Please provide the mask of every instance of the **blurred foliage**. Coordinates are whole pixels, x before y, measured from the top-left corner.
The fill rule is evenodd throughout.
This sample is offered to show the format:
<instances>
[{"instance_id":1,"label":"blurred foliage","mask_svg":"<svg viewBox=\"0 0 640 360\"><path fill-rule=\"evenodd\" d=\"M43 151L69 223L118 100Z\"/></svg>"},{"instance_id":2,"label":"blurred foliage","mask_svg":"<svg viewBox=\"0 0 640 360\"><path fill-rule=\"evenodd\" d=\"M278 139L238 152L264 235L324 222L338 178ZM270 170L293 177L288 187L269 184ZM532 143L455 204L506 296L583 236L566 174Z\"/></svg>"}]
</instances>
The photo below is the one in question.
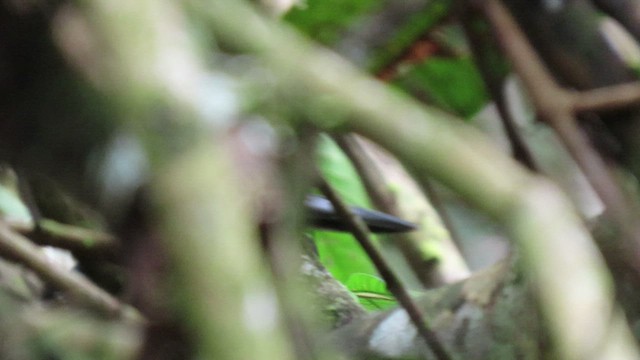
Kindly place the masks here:
<instances>
[{"instance_id":1,"label":"blurred foliage","mask_svg":"<svg viewBox=\"0 0 640 360\"><path fill-rule=\"evenodd\" d=\"M83 188L84 176L97 164L87 164L87 149L101 148L105 139L112 135L112 129L100 125L109 123L93 115L104 112L104 116L113 116L108 107L96 90L86 84L84 80L67 75L65 62L48 54L58 50L48 44L39 50L32 44L18 41L21 47L33 50L42 59L56 58L54 65L39 61L39 73L32 79L25 75L32 69L26 65L24 72L6 71L7 75L15 73L16 81L29 90L20 95L13 112L6 116L21 126L9 127L2 132L17 150L17 161L27 163L28 155L34 155L31 167L58 175L90 198L97 198L92 192ZM366 57L360 65L382 78L380 71L390 69L389 82L396 87L434 105L469 119L487 103L488 98L476 67L468 55L465 42L453 24L445 23L453 4L453 0L417 0L423 7L420 11L406 12L400 21L392 22L382 27L389 32L378 42L363 45ZM373 265L358 243L347 233L313 230L312 234L321 260L328 270L353 293L367 310L389 309L397 304ZM350 34L357 33L392 6L401 7L412 1L379 0L301 0L301 5L291 10L284 19L301 31L322 44L334 46ZM324 135L318 148L318 167L347 203L355 206L372 207L367 194L352 164L332 140ZM115 356L111 357L98 346L84 349L87 345L70 341L83 339L81 335L104 325L84 324L73 318L70 324L79 325L72 328L57 326L32 345L33 350L52 358L122 358ZM33 195L42 214L67 223L100 228L104 225L54 185L44 184L33 188ZM28 209L21 201L11 175L5 179L0 175L0 215L6 218L16 218L27 222L32 220ZM15 279L6 275L10 270L0 269L1 278L12 282L11 294L28 299L34 289L27 279L17 274ZM250 72L247 58L236 58L219 61L233 63L237 72ZM318 106L325 118L351 115L339 107L326 111L326 104ZM439 257L439 245L430 242L419 249L435 258ZM206 31L196 25L193 30L204 44L213 41ZM433 237L443 237L444 227L439 224L433 226L424 226L437 232ZM69 349L85 350L86 357L69 356ZM428 45L430 50L420 54L415 45L419 41ZM209 96L213 99L232 102L225 96ZM121 273L114 271L106 276L112 280ZM92 161L99 162L96 150L91 152ZM225 87L209 78L211 87ZM147 258L162 263L163 259L154 259L149 250ZM85 266L82 271L92 276L92 269ZM38 145L37 151L29 149L25 144ZM61 126L56 119L71 118ZM148 268L162 266L149 261ZM120 290L121 284L115 286L99 285ZM95 262L96 267L105 268L104 264ZM307 114L313 112L305 102ZM157 268L147 272L156 276ZM145 287L140 290L152 293Z\"/></svg>"},{"instance_id":2,"label":"blurred foliage","mask_svg":"<svg viewBox=\"0 0 640 360\"><path fill-rule=\"evenodd\" d=\"M347 288L358 297L359 301L367 310L382 310L391 308L397 305L397 303L392 295L387 288L383 280L377 277L361 273L356 273L351 275L346 283Z\"/></svg>"},{"instance_id":3,"label":"blurred foliage","mask_svg":"<svg viewBox=\"0 0 640 360\"><path fill-rule=\"evenodd\" d=\"M384 35L382 44L362 44L362 48L368 50L364 63L367 70L377 74L390 66L395 67L398 75L392 82L401 89L463 117L469 118L482 108L488 99L481 77L468 53L465 37L457 24L442 24L452 8L452 0L428 1L422 10L414 13L393 27L385 26L390 32ZM332 46L339 42L348 29L356 28L363 19L383 12L388 4L382 1L366 0L337 1L332 0L309 0L289 12L285 19L297 28L312 38L326 45ZM448 49L448 56L430 57L415 60L412 47L416 42L428 38L435 49ZM411 61L405 61L404 57L409 57Z\"/></svg>"},{"instance_id":4,"label":"blurred foliage","mask_svg":"<svg viewBox=\"0 0 640 360\"><path fill-rule=\"evenodd\" d=\"M436 105L455 113L461 117L468 118L472 116L481 109L487 103L488 97L482 79L475 66L472 59L468 57L450 58L433 57L401 74L395 81L398 86L414 94L421 94Z\"/></svg>"},{"instance_id":5,"label":"blurred foliage","mask_svg":"<svg viewBox=\"0 0 640 360\"><path fill-rule=\"evenodd\" d=\"M441 21L449 13L453 0L440 0L438 1L431 1L429 5L424 10L414 14L390 35L385 47L373 54L369 60L367 68L373 73L377 73L390 64L395 59L402 55L407 48Z\"/></svg>"},{"instance_id":6,"label":"blurred foliage","mask_svg":"<svg viewBox=\"0 0 640 360\"><path fill-rule=\"evenodd\" d=\"M304 33L312 37L318 41L326 45L330 45L336 42L344 31L358 21L363 15L376 9L384 1L380 0L306 0L300 5L296 7L285 16L285 19L291 23Z\"/></svg>"},{"instance_id":7,"label":"blurred foliage","mask_svg":"<svg viewBox=\"0 0 640 360\"><path fill-rule=\"evenodd\" d=\"M439 0L398 4L379 0L308 0L295 7L285 16L285 20L310 37L326 46L335 47L346 37L359 32L366 32L367 21L392 16L384 13L392 7L413 6L420 11L403 13L401 21L395 20L380 26L389 32L383 34L383 38L372 39L371 43L360 44L365 51L366 59L359 59L363 67L375 73L391 68L394 74L390 81L396 87L442 108L469 119L486 104L488 97L481 78L471 58L462 32L456 24L443 23L452 8L453 0ZM370 260L350 234L313 229L312 235L315 241L321 261L336 279L345 284L368 310L384 309L394 305L394 301ZM322 137L318 149L318 166L326 178L342 196L347 204L370 208L370 202L354 168L336 144L327 137ZM418 41L431 43L436 51L437 57L429 55L423 58L412 49ZM439 55L439 49L448 49L445 55ZM438 249L428 250L437 253Z\"/></svg>"}]
</instances>

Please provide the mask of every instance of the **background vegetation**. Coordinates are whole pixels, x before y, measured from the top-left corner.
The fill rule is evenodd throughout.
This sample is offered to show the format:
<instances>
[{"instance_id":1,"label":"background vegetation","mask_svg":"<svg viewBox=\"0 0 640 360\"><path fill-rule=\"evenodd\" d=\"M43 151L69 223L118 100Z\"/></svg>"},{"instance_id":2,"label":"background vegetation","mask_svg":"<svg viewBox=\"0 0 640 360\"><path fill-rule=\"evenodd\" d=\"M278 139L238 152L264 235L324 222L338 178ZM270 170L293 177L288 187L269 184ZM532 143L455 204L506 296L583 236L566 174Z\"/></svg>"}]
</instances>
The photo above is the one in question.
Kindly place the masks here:
<instances>
[{"instance_id":1,"label":"background vegetation","mask_svg":"<svg viewBox=\"0 0 640 360\"><path fill-rule=\"evenodd\" d=\"M307 0L302 2L197 0L187 1L13 1L0 5L0 183L0 354L6 359L310 359L329 358L538 359L636 359L639 323L640 239L637 190L640 173L639 60L640 6L632 1L586 1ZM373 236L344 204L382 210L419 225L417 232ZM304 197L311 192L329 197L349 232L314 229L305 222Z\"/></svg>"}]
</instances>

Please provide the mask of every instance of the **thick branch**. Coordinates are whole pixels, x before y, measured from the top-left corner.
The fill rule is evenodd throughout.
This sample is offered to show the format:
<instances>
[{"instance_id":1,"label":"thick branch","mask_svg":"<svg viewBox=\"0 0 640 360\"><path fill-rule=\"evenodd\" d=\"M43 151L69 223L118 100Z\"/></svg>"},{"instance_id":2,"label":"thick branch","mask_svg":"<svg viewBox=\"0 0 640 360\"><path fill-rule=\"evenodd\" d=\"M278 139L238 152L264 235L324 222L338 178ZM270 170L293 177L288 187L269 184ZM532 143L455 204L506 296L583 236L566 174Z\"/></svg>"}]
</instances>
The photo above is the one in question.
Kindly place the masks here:
<instances>
[{"instance_id":1,"label":"thick branch","mask_svg":"<svg viewBox=\"0 0 640 360\"><path fill-rule=\"evenodd\" d=\"M185 15L174 1L97 1L81 2L83 13L95 28L90 28L99 54L87 74L119 106L114 113L126 119L143 143L154 175L150 186L154 212L178 276L173 284L181 302L180 320L194 334L198 355L203 358L246 359L270 358L277 359L292 359L293 355L281 324L278 300L271 287L268 269L263 262L246 189L242 189L221 130L237 115L235 106L226 103L212 109L209 100L223 92L226 99L234 96L229 88L212 79L216 76L203 67L197 47L190 37Z\"/></svg>"}]
</instances>

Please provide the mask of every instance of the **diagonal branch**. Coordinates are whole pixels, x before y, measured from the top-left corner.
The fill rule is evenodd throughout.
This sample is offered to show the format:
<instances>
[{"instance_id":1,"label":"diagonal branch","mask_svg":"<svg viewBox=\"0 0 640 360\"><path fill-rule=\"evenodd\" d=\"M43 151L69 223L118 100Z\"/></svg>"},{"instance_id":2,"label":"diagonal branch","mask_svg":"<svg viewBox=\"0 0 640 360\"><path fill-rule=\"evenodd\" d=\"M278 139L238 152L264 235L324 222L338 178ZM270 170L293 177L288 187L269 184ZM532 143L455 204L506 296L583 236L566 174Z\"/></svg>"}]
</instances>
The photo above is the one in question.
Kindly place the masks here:
<instances>
[{"instance_id":1,"label":"diagonal branch","mask_svg":"<svg viewBox=\"0 0 640 360\"><path fill-rule=\"evenodd\" d=\"M337 194L323 178L320 178L318 187L321 191L331 202L339 215L344 219L355 238L367 254L386 283L388 288L408 314L414 326L433 352L437 359L445 360L451 358L444 346L438 339L435 333L430 330L421 312L411 298L408 292L400 282L380 253L369 238L369 232L366 226L341 200Z\"/></svg>"},{"instance_id":2,"label":"diagonal branch","mask_svg":"<svg viewBox=\"0 0 640 360\"><path fill-rule=\"evenodd\" d=\"M618 227L622 234L621 243L615 246L601 244L603 253L612 267L623 265L626 269L632 269L636 282L640 282L640 229L638 225L636 212L603 159L589 143L589 141L578 125L573 112L574 108L585 105L584 100L593 99L593 95L598 93L588 92L586 97L577 96L557 84L525 37L513 18L500 2L491 0L484 3L483 9L487 17L494 27L495 33L505 52L512 62L514 68L523 81L540 117L556 131L571 154L584 172L596 192L606 206L606 214Z\"/></svg>"},{"instance_id":3,"label":"diagonal branch","mask_svg":"<svg viewBox=\"0 0 640 360\"><path fill-rule=\"evenodd\" d=\"M363 75L333 53L316 48L289 29L266 21L245 3L219 0L194 0L190 2L194 14L198 14L222 41L238 49L255 53L289 86L295 90L296 99L305 101L315 124L325 130L345 129L359 133L377 142L399 158L421 182L432 177L445 184L506 227L516 242L538 290L537 297L557 339L560 355L570 359L579 359L596 353L609 357L624 347L634 356L635 349L629 328L618 318L612 323L611 315L617 308L611 296L610 277L589 235L573 212L567 198L547 181L533 176L494 148L476 131L440 111L422 106L402 95ZM602 334L616 333L616 342L602 341ZM575 308L576 303L592 304L587 312ZM590 337L585 337L584 328L594 329ZM337 115L349 114L328 119L326 112ZM573 254L568 262L566 254ZM591 290L584 293L585 286Z\"/></svg>"},{"instance_id":4,"label":"diagonal branch","mask_svg":"<svg viewBox=\"0 0 640 360\"><path fill-rule=\"evenodd\" d=\"M444 256L433 257L425 256L425 252L420 248L422 242L432 241L420 231L403 234L396 234L391 236L393 244L399 249L416 276L425 288L432 288L469 276L469 271L456 247L459 243L454 236L454 230L449 220L446 210L431 187L427 187L425 190L429 199L424 201L429 202L428 206L433 206L438 216L443 222L436 221L439 225L443 226L450 235L441 239L440 247L447 250L443 251ZM368 193L376 207L390 214L403 217L393 195L376 165L372 154L367 152L362 141L353 135L346 134L334 136L335 141L349 158L359 175ZM409 191L413 197L424 198L423 192L416 187L415 192L405 189L401 191Z\"/></svg>"},{"instance_id":5,"label":"diagonal branch","mask_svg":"<svg viewBox=\"0 0 640 360\"><path fill-rule=\"evenodd\" d=\"M105 314L113 316L132 316L136 318L141 318L135 310L124 305L114 297L95 285L79 273L65 270L51 263L38 247L19 234L14 232L4 223L0 223L0 254L12 260L20 262L56 287L69 293L69 295L84 304Z\"/></svg>"}]
</instances>

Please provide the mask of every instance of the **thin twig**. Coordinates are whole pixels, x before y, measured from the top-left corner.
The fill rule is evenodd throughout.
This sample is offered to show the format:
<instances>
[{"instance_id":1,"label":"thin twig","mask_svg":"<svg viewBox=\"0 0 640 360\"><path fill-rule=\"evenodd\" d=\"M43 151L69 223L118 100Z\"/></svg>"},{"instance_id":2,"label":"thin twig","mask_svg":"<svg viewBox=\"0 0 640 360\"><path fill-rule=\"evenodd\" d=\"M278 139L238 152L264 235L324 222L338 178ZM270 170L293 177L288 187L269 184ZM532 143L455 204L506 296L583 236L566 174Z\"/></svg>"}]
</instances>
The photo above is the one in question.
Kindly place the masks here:
<instances>
[{"instance_id":1,"label":"thin twig","mask_svg":"<svg viewBox=\"0 0 640 360\"><path fill-rule=\"evenodd\" d=\"M360 145L355 140L354 135L348 134L344 135L335 135L333 138L350 160L358 173L368 194L377 208L392 215L399 216L399 211L388 189L383 180L378 168L376 168L371 159L364 151ZM393 235L394 242L403 255L416 276L423 284L427 289L434 286L427 281L425 262L421 255L421 251L417 248L416 244L411 241L405 236L401 234Z\"/></svg>"},{"instance_id":2,"label":"thin twig","mask_svg":"<svg viewBox=\"0 0 640 360\"><path fill-rule=\"evenodd\" d=\"M613 110L640 104L640 82L626 83L628 84L615 85L581 92L576 94L573 100L573 111L579 112Z\"/></svg>"},{"instance_id":3,"label":"thin twig","mask_svg":"<svg viewBox=\"0 0 640 360\"><path fill-rule=\"evenodd\" d=\"M565 91L558 86L553 78L546 69L541 59L532 47L511 15L501 2L496 0L482 2L482 10L493 27L497 40L510 60L515 71L525 84L536 109L545 110L552 105L562 109L570 101L566 95Z\"/></svg>"},{"instance_id":4,"label":"thin twig","mask_svg":"<svg viewBox=\"0 0 640 360\"><path fill-rule=\"evenodd\" d=\"M407 291L401 283L370 239L368 230L362 219L358 218L341 200L337 194L326 181L326 180L320 177L318 187L325 196L330 200L336 211L345 221L353 235L369 257L385 282L389 290L396 298L402 307L404 308L420 335L425 341L439 360L451 359L444 346L433 331L429 329L424 317L419 309L413 301Z\"/></svg>"},{"instance_id":5,"label":"thin twig","mask_svg":"<svg viewBox=\"0 0 640 360\"><path fill-rule=\"evenodd\" d=\"M133 309L124 305L118 300L94 284L78 272L68 271L51 263L41 250L28 239L10 229L4 222L0 222L0 254L10 259L21 263L57 288L68 292L71 297L86 305L107 315L114 316L119 316L127 314L140 318Z\"/></svg>"},{"instance_id":6,"label":"thin twig","mask_svg":"<svg viewBox=\"0 0 640 360\"><path fill-rule=\"evenodd\" d=\"M471 6L467 6L463 12L462 23L472 51L474 60L486 87L491 97L494 101L502 124L513 153L513 157L522 164L531 170L535 172L539 171L538 167L532 154L519 131L512 115L508 109L503 90L503 86L506 78L506 74L501 74L499 69L496 69L495 58L490 51L498 51L496 41L490 34L490 29L479 29L479 27L474 25L478 20L478 12L474 10Z\"/></svg>"},{"instance_id":7,"label":"thin twig","mask_svg":"<svg viewBox=\"0 0 640 360\"><path fill-rule=\"evenodd\" d=\"M591 145L585 135L578 126L574 113L574 99L579 98L557 84L542 62L509 12L499 0L483 1L483 9L488 19L492 24L498 39L516 71L521 78L541 118L553 128L584 173L592 186L605 205L608 218L615 222L622 234L622 242L616 246L601 247L610 266L620 266L621 262L635 273L636 282L640 282L640 230L637 225L637 217L633 207L625 196L606 163Z\"/></svg>"},{"instance_id":8,"label":"thin twig","mask_svg":"<svg viewBox=\"0 0 640 360\"><path fill-rule=\"evenodd\" d=\"M108 233L61 223L50 219L41 219L33 231L25 234L38 244L54 246L73 251L115 252L120 245L119 240L114 236Z\"/></svg>"},{"instance_id":9,"label":"thin twig","mask_svg":"<svg viewBox=\"0 0 640 360\"><path fill-rule=\"evenodd\" d=\"M400 216L400 211L379 170L375 165L372 158L359 142L354 134L334 135L334 139L348 157L358 173L371 199L378 209L393 215ZM420 232L390 235L416 276L425 288L433 288L444 284L453 278L457 278L441 272L442 268L436 265L436 261L423 257L424 252L420 250L417 243L421 240L414 235ZM459 246L459 241L454 238L455 234L442 203L434 200L429 192L429 187L422 187L427 193L423 195L434 208L442 220L454 243ZM462 259L462 254L456 253L457 258ZM455 245L449 248L456 252Z\"/></svg>"}]
</instances>

